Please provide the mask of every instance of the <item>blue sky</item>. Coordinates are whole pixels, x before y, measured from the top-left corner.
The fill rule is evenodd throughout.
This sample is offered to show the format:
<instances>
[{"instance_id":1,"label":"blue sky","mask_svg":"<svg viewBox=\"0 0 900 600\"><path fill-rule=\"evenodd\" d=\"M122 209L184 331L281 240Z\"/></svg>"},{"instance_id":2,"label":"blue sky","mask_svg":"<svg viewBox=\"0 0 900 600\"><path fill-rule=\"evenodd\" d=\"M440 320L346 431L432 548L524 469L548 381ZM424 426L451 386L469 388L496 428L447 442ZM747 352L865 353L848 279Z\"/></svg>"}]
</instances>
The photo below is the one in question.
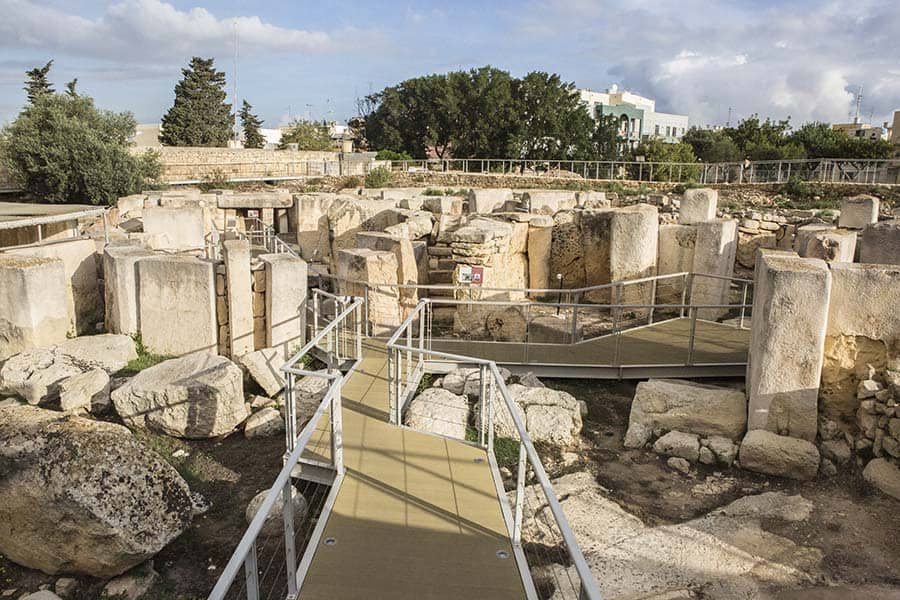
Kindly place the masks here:
<instances>
[{"instance_id":1,"label":"blue sky","mask_svg":"<svg viewBox=\"0 0 900 600\"><path fill-rule=\"evenodd\" d=\"M191 55L213 56L232 84L235 27L238 34L237 97L248 99L269 127L285 121L289 115L342 120L355 114L355 98L411 76L490 64L519 76L533 69L555 72L580 86L601 90L613 84L656 98L658 110L687 113L694 124L724 123L731 106L735 120L754 112L793 120L847 121L857 86L863 85L862 117L880 124L900 105L900 12L890 0L859 0L855 2L754 2L569 0L353 2L271 0L266 2L143 0L87 1L0 0L0 123L13 119L24 101L23 71L54 58L52 78L59 88L76 76L81 90L95 97L100 107L132 111L140 122L156 122L172 102L174 85Z\"/></svg>"}]
</instances>

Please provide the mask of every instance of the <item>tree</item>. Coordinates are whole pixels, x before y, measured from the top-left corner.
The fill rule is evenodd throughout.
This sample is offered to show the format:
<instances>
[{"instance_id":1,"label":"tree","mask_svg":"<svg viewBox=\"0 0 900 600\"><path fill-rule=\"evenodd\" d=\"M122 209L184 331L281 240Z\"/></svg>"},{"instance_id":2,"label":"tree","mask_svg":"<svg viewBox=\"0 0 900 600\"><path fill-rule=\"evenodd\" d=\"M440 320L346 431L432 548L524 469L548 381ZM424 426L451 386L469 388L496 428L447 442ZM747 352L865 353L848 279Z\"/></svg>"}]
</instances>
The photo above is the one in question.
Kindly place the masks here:
<instances>
[{"instance_id":1,"label":"tree","mask_svg":"<svg viewBox=\"0 0 900 600\"><path fill-rule=\"evenodd\" d=\"M513 95L515 80L508 72L489 66L479 68L448 73L447 77L455 115L451 121L455 123L451 143L453 156L473 158L506 156L511 138L518 126L519 116Z\"/></svg>"},{"instance_id":2,"label":"tree","mask_svg":"<svg viewBox=\"0 0 900 600\"><path fill-rule=\"evenodd\" d=\"M692 126L683 137L682 142L690 145L695 155L705 162L717 163L722 162L738 162L743 160L741 150L730 136L721 130L700 129Z\"/></svg>"},{"instance_id":3,"label":"tree","mask_svg":"<svg viewBox=\"0 0 900 600\"><path fill-rule=\"evenodd\" d=\"M192 57L189 68L182 69L182 80L176 84L174 104L162 118L160 140L161 144L173 146L203 146L224 147L232 136L233 119L230 104L226 103L225 74L215 69L213 59Z\"/></svg>"},{"instance_id":4,"label":"tree","mask_svg":"<svg viewBox=\"0 0 900 600\"><path fill-rule=\"evenodd\" d=\"M657 163L683 163L679 166L659 164L653 166L653 180L663 181L679 180L684 181L696 180L700 167L685 163L696 163L697 159L690 144L684 143L669 143L657 138L652 138L641 143L633 152L634 157L642 156L646 162ZM639 172L648 174L652 171L648 168L644 168Z\"/></svg>"},{"instance_id":5,"label":"tree","mask_svg":"<svg viewBox=\"0 0 900 600\"><path fill-rule=\"evenodd\" d=\"M78 79L74 77L74 79L65 84L66 94L71 97L77 97L78 95L76 88Z\"/></svg>"},{"instance_id":6,"label":"tree","mask_svg":"<svg viewBox=\"0 0 900 600\"><path fill-rule=\"evenodd\" d=\"M239 115L241 121L244 138L244 148L262 148L266 141L260 132L260 127L262 122L256 115L251 112L252 106L244 99L242 105Z\"/></svg>"},{"instance_id":7,"label":"tree","mask_svg":"<svg viewBox=\"0 0 900 600\"><path fill-rule=\"evenodd\" d=\"M47 77L54 61L50 59L43 67L39 67L26 71L27 78L24 90L26 91L29 103L34 103L38 98L48 94L52 94L54 90Z\"/></svg>"},{"instance_id":8,"label":"tree","mask_svg":"<svg viewBox=\"0 0 900 600\"><path fill-rule=\"evenodd\" d=\"M621 158L624 142L624 138L621 134L619 119L614 115L606 114L608 115L601 115L598 120L592 136L593 147L596 158L603 160L617 160Z\"/></svg>"},{"instance_id":9,"label":"tree","mask_svg":"<svg viewBox=\"0 0 900 600\"><path fill-rule=\"evenodd\" d=\"M289 127L287 131L283 132L279 145L279 149L286 149L289 144L297 144L299 150L320 151L332 150L334 145L329 135L326 127L314 122L302 120L295 120Z\"/></svg>"},{"instance_id":10,"label":"tree","mask_svg":"<svg viewBox=\"0 0 900 600\"><path fill-rule=\"evenodd\" d=\"M98 110L90 97L80 95L41 93L0 134L0 153L10 170L28 192L40 200L58 203L112 204L118 197L138 192L147 180L159 174L158 158L152 151L137 157L128 151L129 140L134 134L136 122L131 113L115 113Z\"/></svg>"}]
</instances>

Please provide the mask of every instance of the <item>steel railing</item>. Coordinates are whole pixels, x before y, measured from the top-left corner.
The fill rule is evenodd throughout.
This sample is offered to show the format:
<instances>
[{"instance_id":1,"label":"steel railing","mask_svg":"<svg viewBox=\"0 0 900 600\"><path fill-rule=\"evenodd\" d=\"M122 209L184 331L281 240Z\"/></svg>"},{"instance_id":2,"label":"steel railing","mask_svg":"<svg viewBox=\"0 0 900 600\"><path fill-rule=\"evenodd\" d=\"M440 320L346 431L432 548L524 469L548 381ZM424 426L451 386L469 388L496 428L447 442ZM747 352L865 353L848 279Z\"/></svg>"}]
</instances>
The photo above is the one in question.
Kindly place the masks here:
<instances>
[{"instance_id":1,"label":"steel railing","mask_svg":"<svg viewBox=\"0 0 900 600\"><path fill-rule=\"evenodd\" d=\"M324 524L322 519L299 540L295 526L292 474L296 466L302 462L314 435L318 435L315 443L321 443L323 434L329 435L329 465L335 476L331 491L338 489L344 473L343 457L341 395L344 376L336 367L341 357L359 360L362 355L362 298L347 301L341 311L279 369L284 373L284 405L286 449L284 465L208 597L212 600L239 598L257 600L262 597L296 598L312 556L311 552ZM298 431L298 414L294 396L297 377L319 378L328 382L325 394L307 423ZM260 558L260 540L267 517L276 506L281 495L283 527L282 543L274 547L269 539L265 545L265 569ZM326 352L326 371L313 371L301 367L314 348ZM328 427L318 429L327 413ZM301 541L307 544L305 553L299 545ZM276 572L271 569L276 562L280 565ZM298 563L298 555L302 552L303 557Z\"/></svg>"},{"instance_id":2,"label":"steel railing","mask_svg":"<svg viewBox=\"0 0 900 600\"><path fill-rule=\"evenodd\" d=\"M478 369L477 430L471 442L486 450L508 533L528 599L538 598L535 576L554 565L567 570L566 578L555 576L558 596L601 600L600 591L576 538L572 531L526 428L519 408L513 401L498 367L493 361L431 350L428 346L427 326L431 304L428 300L422 300L387 342L389 368L388 372L392 420L399 425L403 422L404 410L416 391L426 359L441 359L476 365ZM514 499L511 504L495 454L496 425L498 421L513 425L502 429L504 444L518 444L515 483L510 483L514 491ZM545 540L532 540L523 534L526 518L529 522L543 518L540 531L551 532L552 545ZM524 505L528 486L540 493L542 507ZM550 515L540 509L548 506Z\"/></svg>"},{"instance_id":3,"label":"steel railing","mask_svg":"<svg viewBox=\"0 0 900 600\"><path fill-rule=\"evenodd\" d=\"M242 231L236 228L232 229L233 233L237 235L240 239L244 239L250 241L251 245L259 246L264 248L269 252L275 254L289 254L298 258L299 256L296 251L289 245L279 238L274 229L263 221L257 218L245 218L244 221L246 230Z\"/></svg>"},{"instance_id":4,"label":"steel railing","mask_svg":"<svg viewBox=\"0 0 900 600\"><path fill-rule=\"evenodd\" d=\"M282 160L266 162L196 163L171 163L163 165L163 178L173 185L204 183L204 177L213 176L234 182L287 180L326 176L354 175L363 176L378 168L387 168L396 172L465 174L489 176L515 176L585 180L684 183L696 183L708 185L785 183L794 180L816 183L885 184L900 184L900 159L859 159L827 158L714 163L587 160L528 160L509 158L462 158L458 159L429 159L398 161L368 161L358 162L310 160Z\"/></svg>"}]
</instances>

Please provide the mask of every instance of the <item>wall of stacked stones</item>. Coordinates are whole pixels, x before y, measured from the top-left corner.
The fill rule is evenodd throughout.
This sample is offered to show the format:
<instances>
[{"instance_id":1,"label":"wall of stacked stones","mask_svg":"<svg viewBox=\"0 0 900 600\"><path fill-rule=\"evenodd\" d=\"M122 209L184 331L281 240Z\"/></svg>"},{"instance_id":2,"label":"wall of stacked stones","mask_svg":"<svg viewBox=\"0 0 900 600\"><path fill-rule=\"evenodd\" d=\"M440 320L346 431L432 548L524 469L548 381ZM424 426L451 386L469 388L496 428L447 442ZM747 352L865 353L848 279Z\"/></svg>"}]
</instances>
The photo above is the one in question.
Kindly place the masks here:
<instances>
[{"instance_id":1,"label":"wall of stacked stones","mask_svg":"<svg viewBox=\"0 0 900 600\"><path fill-rule=\"evenodd\" d=\"M230 177L260 178L265 177L309 176L336 175L340 173L336 165L340 159L340 152L245 149L183 147L161 147L152 150L158 154L161 167L160 180L165 181L204 180L217 180ZM131 151L136 153L145 152L147 148L135 148Z\"/></svg>"}]
</instances>

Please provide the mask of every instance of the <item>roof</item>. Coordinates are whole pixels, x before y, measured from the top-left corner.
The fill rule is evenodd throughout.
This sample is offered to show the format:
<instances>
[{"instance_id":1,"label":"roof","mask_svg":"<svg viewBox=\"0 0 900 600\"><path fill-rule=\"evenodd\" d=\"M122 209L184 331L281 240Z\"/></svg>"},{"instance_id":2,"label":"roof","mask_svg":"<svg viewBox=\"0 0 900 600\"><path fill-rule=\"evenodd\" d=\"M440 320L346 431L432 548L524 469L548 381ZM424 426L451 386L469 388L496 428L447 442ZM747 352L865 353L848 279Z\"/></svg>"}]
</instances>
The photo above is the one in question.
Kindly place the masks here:
<instances>
[{"instance_id":1,"label":"roof","mask_svg":"<svg viewBox=\"0 0 900 600\"><path fill-rule=\"evenodd\" d=\"M105 208L91 205L57 204L42 204L18 202L0 202L0 229L11 229L64 221L102 214Z\"/></svg>"}]
</instances>

